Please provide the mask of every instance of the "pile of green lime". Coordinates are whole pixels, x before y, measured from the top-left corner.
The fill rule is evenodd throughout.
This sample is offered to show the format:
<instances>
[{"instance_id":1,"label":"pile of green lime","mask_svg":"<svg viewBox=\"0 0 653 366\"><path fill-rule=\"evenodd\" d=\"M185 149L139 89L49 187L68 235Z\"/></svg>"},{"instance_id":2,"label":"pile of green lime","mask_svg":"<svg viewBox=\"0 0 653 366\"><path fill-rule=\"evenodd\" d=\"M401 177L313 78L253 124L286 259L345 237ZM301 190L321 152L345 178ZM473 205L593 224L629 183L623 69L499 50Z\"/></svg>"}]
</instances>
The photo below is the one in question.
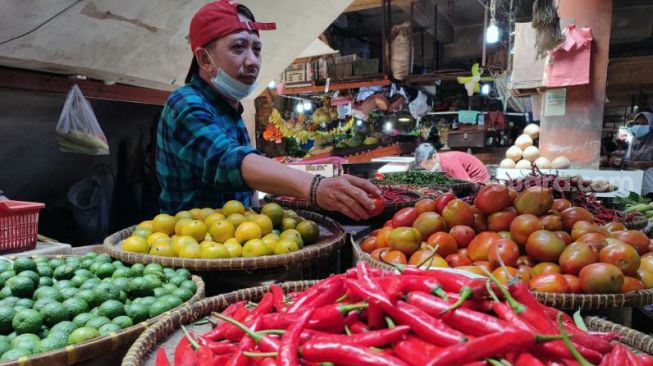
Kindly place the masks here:
<instances>
[{"instance_id":1,"label":"pile of green lime","mask_svg":"<svg viewBox=\"0 0 653 366\"><path fill-rule=\"evenodd\" d=\"M197 289L188 270L165 268L158 264L141 264L127 265L104 254L89 253L83 256L50 259L43 257L19 257L14 262L0 256L0 363L81 343L97 337L114 333L177 307L192 297Z\"/></svg>"}]
</instances>

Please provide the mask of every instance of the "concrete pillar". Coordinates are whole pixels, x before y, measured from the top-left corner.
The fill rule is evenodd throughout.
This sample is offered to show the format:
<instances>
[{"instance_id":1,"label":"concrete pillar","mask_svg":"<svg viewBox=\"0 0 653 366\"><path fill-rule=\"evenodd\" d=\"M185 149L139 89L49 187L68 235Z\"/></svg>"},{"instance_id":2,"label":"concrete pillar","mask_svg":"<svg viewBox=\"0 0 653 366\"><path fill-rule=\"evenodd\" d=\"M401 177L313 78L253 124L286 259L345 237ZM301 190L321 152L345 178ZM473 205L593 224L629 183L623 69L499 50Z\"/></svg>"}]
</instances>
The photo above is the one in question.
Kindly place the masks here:
<instances>
[{"instance_id":1,"label":"concrete pillar","mask_svg":"<svg viewBox=\"0 0 653 366\"><path fill-rule=\"evenodd\" d=\"M564 116L548 117L542 115L539 147L542 155L552 158L563 155L570 159L573 167L598 169L599 161L608 64L612 9L612 0L559 0L559 14L563 24L575 23L578 27L590 27L594 39L592 45L590 84L583 86L572 86L567 88L566 97L566 111Z\"/></svg>"}]
</instances>

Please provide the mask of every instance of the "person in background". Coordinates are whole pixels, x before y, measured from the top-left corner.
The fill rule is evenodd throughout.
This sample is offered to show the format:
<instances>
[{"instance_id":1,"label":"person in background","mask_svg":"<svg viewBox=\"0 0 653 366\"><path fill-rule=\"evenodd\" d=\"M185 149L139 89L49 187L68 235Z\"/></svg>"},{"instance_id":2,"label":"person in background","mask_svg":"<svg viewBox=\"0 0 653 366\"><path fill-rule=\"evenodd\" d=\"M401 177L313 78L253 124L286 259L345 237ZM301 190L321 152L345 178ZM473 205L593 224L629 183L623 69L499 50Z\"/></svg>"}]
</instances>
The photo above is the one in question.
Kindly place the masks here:
<instances>
[{"instance_id":1,"label":"person in background","mask_svg":"<svg viewBox=\"0 0 653 366\"><path fill-rule=\"evenodd\" d=\"M630 127L633 138L631 142L625 158L627 166L632 168L645 170L642 183L642 195L653 193L653 112L647 111L643 111L635 116L633 123Z\"/></svg>"},{"instance_id":2,"label":"person in background","mask_svg":"<svg viewBox=\"0 0 653 366\"><path fill-rule=\"evenodd\" d=\"M455 151L438 153L433 145L429 143L424 143L419 145L415 151L415 164L429 171L441 171L454 178L479 183L486 183L490 179L488 170L480 160L471 154Z\"/></svg>"}]
</instances>

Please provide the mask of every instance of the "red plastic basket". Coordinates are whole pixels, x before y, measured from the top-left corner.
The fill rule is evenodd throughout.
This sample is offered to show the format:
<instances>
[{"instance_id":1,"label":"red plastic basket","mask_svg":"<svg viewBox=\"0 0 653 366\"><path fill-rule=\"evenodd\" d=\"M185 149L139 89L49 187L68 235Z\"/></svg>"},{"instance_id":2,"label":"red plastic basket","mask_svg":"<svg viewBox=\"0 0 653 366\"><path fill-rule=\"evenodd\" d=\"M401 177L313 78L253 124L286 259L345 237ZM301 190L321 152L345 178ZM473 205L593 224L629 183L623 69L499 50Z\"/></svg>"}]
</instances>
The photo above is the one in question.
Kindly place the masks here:
<instances>
[{"instance_id":1,"label":"red plastic basket","mask_svg":"<svg viewBox=\"0 0 653 366\"><path fill-rule=\"evenodd\" d=\"M38 227L39 210L46 206L42 203L28 202L5 200L0 202L0 252L13 252L31 250L36 247Z\"/></svg>"}]
</instances>

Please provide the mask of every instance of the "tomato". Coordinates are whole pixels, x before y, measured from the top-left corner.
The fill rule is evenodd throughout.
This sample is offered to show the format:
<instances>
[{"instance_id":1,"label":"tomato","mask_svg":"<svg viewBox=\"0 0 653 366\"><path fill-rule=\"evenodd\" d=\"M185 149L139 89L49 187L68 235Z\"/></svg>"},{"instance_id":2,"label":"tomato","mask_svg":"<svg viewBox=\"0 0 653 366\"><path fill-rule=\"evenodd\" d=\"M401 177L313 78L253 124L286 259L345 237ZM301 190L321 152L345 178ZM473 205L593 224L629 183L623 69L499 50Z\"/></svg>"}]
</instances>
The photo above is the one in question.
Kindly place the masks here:
<instances>
[{"instance_id":1,"label":"tomato","mask_svg":"<svg viewBox=\"0 0 653 366\"><path fill-rule=\"evenodd\" d=\"M410 256L408 264L413 265L424 265L426 261L432 259L435 255L434 251L429 247L424 249L420 249L415 252Z\"/></svg>"},{"instance_id":2,"label":"tomato","mask_svg":"<svg viewBox=\"0 0 653 366\"><path fill-rule=\"evenodd\" d=\"M368 195L369 198L373 201L374 207L369 213L370 217L374 217L379 215L384 212L385 208L385 200L383 197L379 196Z\"/></svg>"},{"instance_id":3,"label":"tomato","mask_svg":"<svg viewBox=\"0 0 653 366\"><path fill-rule=\"evenodd\" d=\"M381 261L381 258L382 254L391 250L390 248L377 248L370 253L370 256L374 259Z\"/></svg>"},{"instance_id":4,"label":"tomato","mask_svg":"<svg viewBox=\"0 0 653 366\"><path fill-rule=\"evenodd\" d=\"M383 227L386 228L393 228L392 219L391 219L387 221L386 222Z\"/></svg>"},{"instance_id":5,"label":"tomato","mask_svg":"<svg viewBox=\"0 0 653 366\"><path fill-rule=\"evenodd\" d=\"M588 233L575 240L578 242L583 242L591 245L599 251L605 246L607 245L607 242L605 236L599 233ZM617 239L613 239L611 240L615 240Z\"/></svg>"},{"instance_id":6,"label":"tomato","mask_svg":"<svg viewBox=\"0 0 653 366\"><path fill-rule=\"evenodd\" d=\"M472 273L482 276L487 277L487 275L480 267L472 265L469 265L465 266L460 266L455 269L462 270Z\"/></svg>"},{"instance_id":7,"label":"tomato","mask_svg":"<svg viewBox=\"0 0 653 366\"><path fill-rule=\"evenodd\" d=\"M452 228L449 232L455 239L458 245L458 247L465 248L468 246L471 241L475 236L475 231L471 227L464 225L457 225Z\"/></svg>"},{"instance_id":8,"label":"tomato","mask_svg":"<svg viewBox=\"0 0 653 366\"><path fill-rule=\"evenodd\" d=\"M493 232L508 231L511 223L518 215L515 211L500 211L492 214L488 216L487 220L488 230Z\"/></svg>"},{"instance_id":9,"label":"tomato","mask_svg":"<svg viewBox=\"0 0 653 366\"><path fill-rule=\"evenodd\" d=\"M557 293L570 293L570 287L568 282L561 274L557 273L542 273L533 277L532 277L529 283L529 286L532 291L540 292Z\"/></svg>"},{"instance_id":10,"label":"tomato","mask_svg":"<svg viewBox=\"0 0 653 366\"><path fill-rule=\"evenodd\" d=\"M562 221L560 217L559 216L551 215L545 215L540 218L544 230L553 231L558 231L562 230Z\"/></svg>"},{"instance_id":11,"label":"tomato","mask_svg":"<svg viewBox=\"0 0 653 366\"><path fill-rule=\"evenodd\" d=\"M499 184L489 184L479 190L474 200L474 206L478 209L480 213L488 215L501 211L510 206L512 206L513 201L512 201L509 190L506 186Z\"/></svg>"},{"instance_id":12,"label":"tomato","mask_svg":"<svg viewBox=\"0 0 653 366\"><path fill-rule=\"evenodd\" d=\"M573 240L569 234L570 233L568 233L564 231L556 231L555 234L567 245L571 244L573 241Z\"/></svg>"},{"instance_id":13,"label":"tomato","mask_svg":"<svg viewBox=\"0 0 653 366\"><path fill-rule=\"evenodd\" d=\"M449 265L446 261L445 259L438 255L435 255L432 260L429 261L419 268L426 269L435 267L438 268L445 268L449 267Z\"/></svg>"},{"instance_id":14,"label":"tomato","mask_svg":"<svg viewBox=\"0 0 653 366\"><path fill-rule=\"evenodd\" d=\"M636 291L640 291L645 290L644 284L639 280L636 278L628 276L624 276L624 283L620 292L623 293L631 292Z\"/></svg>"},{"instance_id":15,"label":"tomato","mask_svg":"<svg viewBox=\"0 0 653 366\"><path fill-rule=\"evenodd\" d=\"M561 273L561 270L559 265L555 263L547 262L541 262L532 267L531 272L532 275L534 276L538 275L542 273Z\"/></svg>"},{"instance_id":16,"label":"tomato","mask_svg":"<svg viewBox=\"0 0 653 366\"><path fill-rule=\"evenodd\" d=\"M640 267L638 270L638 276L646 289L653 288L653 257L649 256L641 259L640 263Z\"/></svg>"},{"instance_id":17,"label":"tomato","mask_svg":"<svg viewBox=\"0 0 653 366\"><path fill-rule=\"evenodd\" d=\"M578 221L588 221L593 223L594 221L593 215L587 210L583 208L579 207L571 207L561 212L562 218L562 224L563 230L570 232L574 224Z\"/></svg>"},{"instance_id":18,"label":"tomato","mask_svg":"<svg viewBox=\"0 0 653 366\"><path fill-rule=\"evenodd\" d=\"M623 223L619 222L609 222L611 223L604 224L602 228L606 229L608 233L612 233L614 232L627 230L627 229Z\"/></svg>"},{"instance_id":19,"label":"tomato","mask_svg":"<svg viewBox=\"0 0 653 366\"><path fill-rule=\"evenodd\" d=\"M529 283L522 277L517 269L513 267L500 267L495 269L492 273L495 278L503 285L508 285L511 279L515 277L519 278L527 284Z\"/></svg>"},{"instance_id":20,"label":"tomato","mask_svg":"<svg viewBox=\"0 0 653 366\"><path fill-rule=\"evenodd\" d=\"M442 215L446 223L451 227L458 225L465 225L473 227L475 223L474 211L470 205L463 201L459 199L455 199L450 201L444 209Z\"/></svg>"},{"instance_id":21,"label":"tomato","mask_svg":"<svg viewBox=\"0 0 653 366\"><path fill-rule=\"evenodd\" d=\"M527 241L529 236L534 232L543 228L541 223L538 217L530 214L525 214L517 217L513 220L510 226L510 230L512 238L516 243L521 245L525 245Z\"/></svg>"},{"instance_id":22,"label":"tomato","mask_svg":"<svg viewBox=\"0 0 653 366\"><path fill-rule=\"evenodd\" d=\"M642 259L647 257L651 257L653 256L653 252L650 251L640 257L642 258Z\"/></svg>"},{"instance_id":23,"label":"tomato","mask_svg":"<svg viewBox=\"0 0 653 366\"><path fill-rule=\"evenodd\" d=\"M360 244L361 250L362 250L367 253L371 253L373 250L377 248L377 238L374 236L369 236Z\"/></svg>"},{"instance_id":24,"label":"tomato","mask_svg":"<svg viewBox=\"0 0 653 366\"><path fill-rule=\"evenodd\" d=\"M474 217L474 229L476 232L480 232L487 231L488 229L486 221L484 216L480 214L475 214Z\"/></svg>"},{"instance_id":25,"label":"tomato","mask_svg":"<svg viewBox=\"0 0 653 366\"><path fill-rule=\"evenodd\" d=\"M599 255L599 260L604 263L608 263L614 265L621 270L624 275L631 276L636 276L638 270L640 266L640 257L635 248L627 244L614 243L607 246L600 250Z\"/></svg>"},{"instance_id":26,"label":"tomato","mask_svg":"<svg viewBox=\"0 0 653 366\"><path fill-rule=\"evenodd\" d=\"M520 193L516 200L514 202L514 207L519 214L532 214L536 216L545 215L553 205L553 193L552 189L538 186L534 187L531 187Z\"/></svg>"},{"instance_id":27,"label":"tomato","mask_svg":"<svg viewBox=\"0 0 653 366\"><path fill-rule=\"evenodd\" d=\"M475 261L471 264L480 268L483 268L489 272L491 272L494 270L494 266L488 261Z\"/></svg>"},{"instance_id":28,"label":"tomato","mask_svg":"<svg viewBox=\"0 0 653 366\"><path fill-rule=\"evenodd\" d=\"M410 255L416 251L419 247L421 243L421 233L417 229L413 228L399 227L400 228L393 229L389 236L388 241L389 247L393 249L398 250L402 252L407 255Z\"/></svg>"},{"instance_id":29,"label":"tomato","mask_svg":"<svg viewBox=\"0 0 653 366\"><path fill-rule=\"evenodd\" d=\"M565 248L560 256L559 261L560 267L563 273L577 275L584 266L594 263L599 262L599 253L595 247L587 243L581 242L574 242Z\"/></svg>"},{"instance_id":30,"label":"tomato","mask_svg":"<svg viewBox=\"0 0 653 366\"><path fill-rule=\"evenodd\" d=\"M580 282L579 278L577 276L569 274L563 274L563 276L569 285L570 289L569 293L572 293L577 294L581 293Z\"/></svg>"},{"instance_id":31,"label":"tomato","mask_svg":"<svg viewBox=\"0 0 653 366\"><path fill-rule=\"evenodd\" d=\"M526 255L522 255L518 257L516 264L517 266L521 266L523 265L527 266L532 267L535 265L535 261L533 261L533 259Z\"/></svg>"},{"instance_id":32,"label":"tomato","mask_svg":"<svg viewBox=\"0 0 653 366\"><path fill-rule=\"evenodd\" d=\"M467 248L461 248L457 250L457 254L458 254L468 257L468 252Z\"/></svg>"},{"instance_id":33,"label":"tomato","mask_svg":"<svg viewBox=\"0 0 653 366\"><path fill-rule=\"evenodd\" d=\"M494 241L501 238L496 233L487 231L479 234L472 240L467 248L469 258L473 261L483 261L488 260L488 253L490 248Z\"/></svg>"},{"instance_id":34,"label":"tomato","mask_svg":"<svg viewBox=\"0 0 653 366\"><path fill-rule=\"evenodd\" d=\"M456 253L454 254L449 254L445 259L450 266L453 267L467 266L472 264L472 262L468 256L459 254L460 253Z\"/></svg>"},{"instance_id":35,"label":"tomato","mask_svg":"<svg viewBox=\"0 0 653 366\"><path fill-rule=\"evenodd\" d=\"M456 241L454 237L448 233L444 232L438 232L433 234L429 237L427 241L428 245L434 248L437 248L436 251L440 256L445 257L450 254L456 253L458 246Z\"/></svg>"},{"instance_id":36,"label":"tomato","mask_svg":"<svg viewBox=\"0 0 653 366\"><path fill-rule=\"evenodd\" d=\"M389 239L390 234L393 230L392 228L388 228L384 227L385 228L380 229L376 236L377 240L376 242L376 246L377 248L381 248L388 247L389 245L388 239Z\"/></svg>"},{"instance_id":37,"label":"tomato","mask_svg":"<svg viewBox=\"0 0 653 366\"><path fill-rule=\"evenodd\" d=\"M572 207L572 205L570 201L565 199L554 199L551 209L556 211L561 212L571 207Z\"/></svg>"},{"instance_id":38,"label":"tomato","mask_svg":"<svg viewBox=\"0 0 653 366\"><path fill-rule=\"evenodd\" d=\"M386 251L381 254L381 259L382 257L383 262L391 264L407 264L407 260L405 254L400 251L396 250L389 250L391 251Z\"/></svg>"},{"instance_id":39,"label":"tomato","mask_svg":"<svg viewBox=\"0 0 653 366\"><path fill-rule=\"evenodd\" d=\"M400 210L393 216L392 221L393 227L397 228L402 227L410 227L418 217L417 209L411 207L407 207Z\"/></svg>"},{"instance_id":40,"label":"tomato","mask_svg":"<svg viewBox=\"0 0 653 366\"><path fill-rule=\"evenodd\" d=\"M455 194L451 192L448 192L443 194L436 198L435 202L436 206L436 210L439 214L443 214L444 209L448 204L451 201L457 198Z\"/></svg>"},{"instance_id":41,"label":"tomato","mask_svg":"<svg viewBox=\"0 0 653 366\"><path fill-rule=\"evenodd\" d=\"M501 231L497 233L499 236L503 238L512 240L512 236L510 232L508 231Z\"/></svg>"},{"instance_id":42,"label":"tomato","mask_svg":"<svg viewBox=\"0 0 653 366\"><path fill-rule=\"evenodd\" d=\"M503 265L511 267L515 266L520 253L518 245L513 241L509 239L499 238L501 239L495 239L489 248L488 259L492 265L496 266L500 266L503 261Z\"/></svg>"},{"instance_id":43,"label":"tomato","mask_svg":"<svg viewBox=\"0 0 653 366\"><path fill-rule=\"evenodd\" d=\"M624 279L623 273L615 265L604 263L594 263L584 267L579 274L580 286L583 292L588 294L597 293L618 293L621 289L623 287Z\"/></svg>"},{"instance_id":44,"label":"tomato","mask_svg":"<svg viewBox=\"0 0 653 366\"><path fill-rule=\"evenodd\" d=\"M412 226L418 230L422 235L422 240L426 240L429 236L436 232L439 232L444 230L445 223L443 218L438 214L434 212L424 212L417 217Z\"/></svg>"},{"instance_id":45,"label":"tomato","mask_svg":"<svg viewBox=\"0 0 653 366\"><path fill-rule=\"evenodd\" d=\"M426 199L422 199L416 203L414 207L417 211L419 215L420 214L427 212L436 212L437 207L435 201L431 199L427 198Z\"/></svg>"},{"instance_id":46,"label":"tomato","mask_svg":"<svg viewBox=\"0 0 653 366\"><path fill-rule=\"evenodd\" d=\"M528 283L532 277L531 267L529 266L521 265L523 266L518 266L518 276Z\"/></svg>"},{"instance_id":47,"label":"tomato","mask_svg":"<svg viewBox=\"0 0 653 366\"><path fill-rule=\"evenodd\" d=\"M527 254L536 261L544 261L557 262L560 255L566 247L565 243L554 233L546 230L539 230L532 233L528 238L525 249Z\"/></svg>"},{"instance_id":48,"label":"tomato","mask_svg":"<svg viewBox=\"0 0 653 366\"><path fill-rule=\"evenodd\" d=\"M608 232L597 224L592 223L585 221L577 221L572 227L571 235L572 239L577 240L581 237L589 233L597 233L607 237Z\"/></svg>"},{"instance_id":49,"label":"tomato","mask_svg":"<svg viewBox=\"0 0 653 366\"><path fill-rule=\"evenodd\" d=\"M641 256L650 250L648 250L650 242L649 238L642 231L636 230L628 230L622 231L614 232L610 234L611 237L622 241L633 246Z\"/></svg>"}]
</instances>

